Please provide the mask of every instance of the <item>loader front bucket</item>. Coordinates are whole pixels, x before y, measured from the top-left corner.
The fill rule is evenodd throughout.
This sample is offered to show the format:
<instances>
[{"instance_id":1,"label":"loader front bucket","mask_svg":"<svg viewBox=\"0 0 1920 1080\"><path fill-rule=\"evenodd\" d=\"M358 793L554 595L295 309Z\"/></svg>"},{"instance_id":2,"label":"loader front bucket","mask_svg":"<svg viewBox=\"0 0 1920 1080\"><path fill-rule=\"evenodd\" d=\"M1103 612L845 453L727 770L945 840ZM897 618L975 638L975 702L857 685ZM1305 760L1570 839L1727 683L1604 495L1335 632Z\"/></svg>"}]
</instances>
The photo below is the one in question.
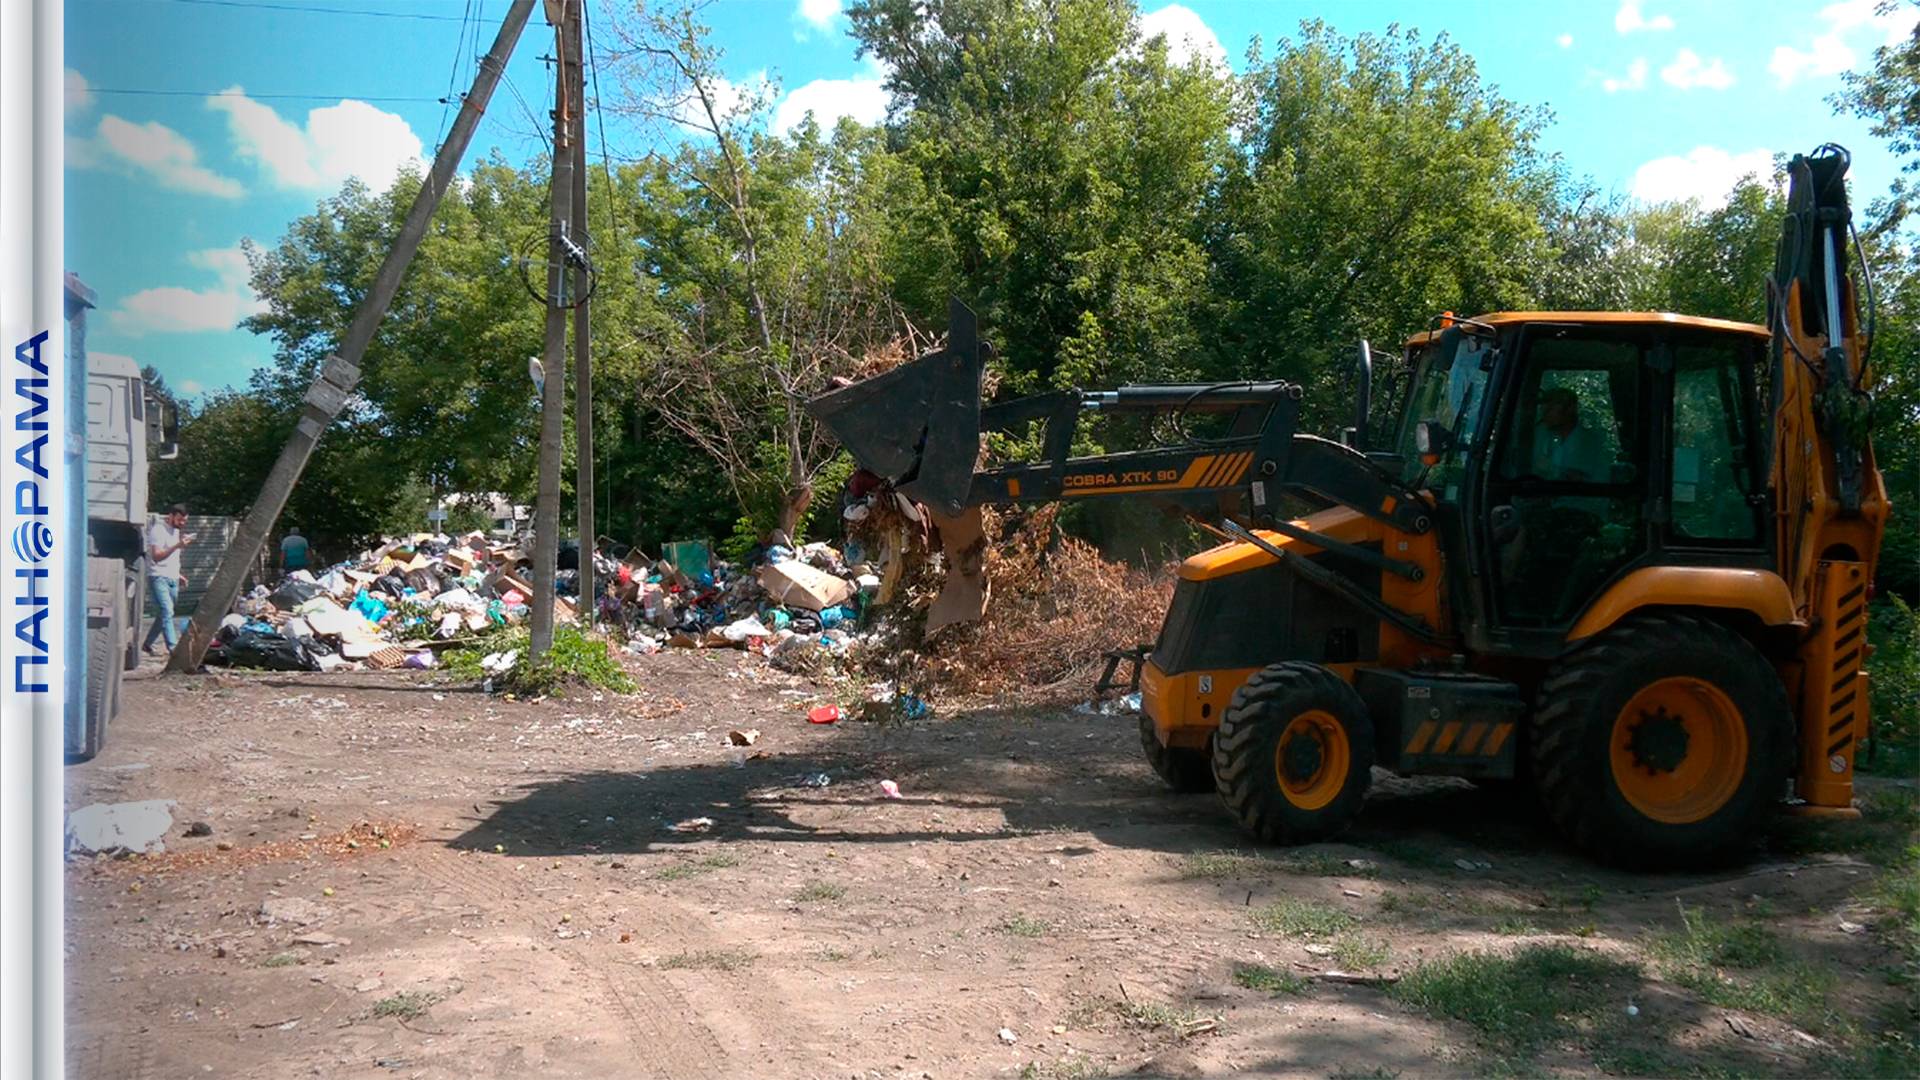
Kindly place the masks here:
<instances>
[{"instance_id":1,"label":"loader front bucket","mask_svg":"<svg viewBox=\"0 0 1920 1080\"><path fill-rule=\"evenodd\" d=\"M947 516L957 516L966 507L979 448L983 359L974 312L956 300L951 303L947 346L882 374L814 397L805 408L840 440L860 466L886 479L898 490Z\"/></svg>"}]
</instances>

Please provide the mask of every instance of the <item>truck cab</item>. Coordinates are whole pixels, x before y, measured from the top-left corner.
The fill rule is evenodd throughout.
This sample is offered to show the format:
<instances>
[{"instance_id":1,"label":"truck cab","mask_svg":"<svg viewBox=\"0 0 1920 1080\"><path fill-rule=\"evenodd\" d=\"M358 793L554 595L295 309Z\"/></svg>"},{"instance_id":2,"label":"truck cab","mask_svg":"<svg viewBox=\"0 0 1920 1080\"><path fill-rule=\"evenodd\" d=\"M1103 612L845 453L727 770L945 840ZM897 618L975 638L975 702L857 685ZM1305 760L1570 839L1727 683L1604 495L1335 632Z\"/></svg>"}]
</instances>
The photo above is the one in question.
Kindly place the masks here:
<instances>
[{"instance_id":1,"label":"truck cab","mask_svg":"<svg viewBox=\"0 0 1920 1080\"><path fill-rule=\"evenodd\" d=\"M93 305L94 293L68 274L69 386L84 383L85 428L86 592L83 627L69 627L68 641L84 641L84 693L68 693L65 751L70 762L93 757L103 745L107 727L119 709L121 674L138 666L145 593L143 575L144 537L148 516L148 477L150 460L172 458L177 452L177 411L172 403L154 392L133 359L111 355L88 356L85 345L85 314Z\"/></svg>"}]
</instances>

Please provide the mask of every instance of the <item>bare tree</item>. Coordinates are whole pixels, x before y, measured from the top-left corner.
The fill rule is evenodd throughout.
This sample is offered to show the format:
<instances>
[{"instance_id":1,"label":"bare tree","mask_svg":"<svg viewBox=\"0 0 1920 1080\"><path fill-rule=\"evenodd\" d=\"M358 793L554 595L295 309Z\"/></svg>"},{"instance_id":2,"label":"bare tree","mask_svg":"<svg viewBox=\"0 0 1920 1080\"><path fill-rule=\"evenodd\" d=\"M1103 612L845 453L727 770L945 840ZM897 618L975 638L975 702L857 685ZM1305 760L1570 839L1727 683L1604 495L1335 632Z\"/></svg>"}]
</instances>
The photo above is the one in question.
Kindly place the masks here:
<instances>
[{"instance_id":1,"label":"bare tree","mask_svg":"<svg viewBox=\"0 0 1920 1080\"><path fill-rule=\"evenodd\" d=\"M608 106L656 129L662 149L647 157L641 219L657 226L641 235L668 319L642 339L642 397L670 424L711 456L744 506L769 508L775 525L792 533L803 520L822 470L837 450L831 439L804 411L803 401L876 350L898 349L900 336L912 333L891 297L886 268L888 164L876 134L847 128L825 136L809 123L785 138L765 130L771 85L738 85L722 75L695 6L663 12L640 11L615 26L616 50L607 58L618 73L623 100Z\"/></svg>"}]
</instances>

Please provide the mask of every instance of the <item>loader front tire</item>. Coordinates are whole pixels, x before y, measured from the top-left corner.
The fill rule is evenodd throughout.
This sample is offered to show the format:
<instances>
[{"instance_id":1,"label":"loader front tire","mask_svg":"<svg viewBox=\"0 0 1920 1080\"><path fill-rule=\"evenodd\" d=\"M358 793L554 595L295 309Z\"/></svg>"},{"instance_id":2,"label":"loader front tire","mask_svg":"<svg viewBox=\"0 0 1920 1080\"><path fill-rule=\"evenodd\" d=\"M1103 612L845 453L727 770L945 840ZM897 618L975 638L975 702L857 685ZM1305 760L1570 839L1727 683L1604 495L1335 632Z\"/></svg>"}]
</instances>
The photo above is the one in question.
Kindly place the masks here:
<instances>
[{"instance_id":1,"label":"loader front tire","mask_svg":"<svg viewBox=\"0 0 1920 1080\"><path fill-rule=\"evenodd\" d=\"M1530 735L1530 766L1548 815L1573 843L1603 861L1634 868L1696 868L1729 861L1743 852L1755 820L1782 795L1792 752L1792 714L1784 686L1770 663L1745 639L1717 623L1684 614L1664 613L1630 618L1555 663L1540 687Z\"/></svg>"},{"instance_id":2,"label":"loader front tire","mask_svg":"<svg viewBox=\"0 0 1920 1080\"><path fill-rule=\"evenodd\" d=\"M1292 661L1271 665L1254 675L1236 691L1216 733L1213 760L1214 779L1227 808L1253 836L1266 843L1297 844L1326 840L1343 830L1358 813L1369 786L1374 755L1374 737L1369 716L1358 694L1332 671L1312 662Z\"/></svg>"},{"instance_id":3,"label":"loader front tire","mask_svg":"<svg viewBox=\"0 0 1920 1080\"><path fill-rule=\"evenodd\" d=\"M1140 718L1141 740L1146 759L1153 769L1173 791L1187 794L1211 791L1215 788L1210 756L1207 750L1163 746L1157 736L1152 719L1143 713Z\"/></svg>"}]
</instances>

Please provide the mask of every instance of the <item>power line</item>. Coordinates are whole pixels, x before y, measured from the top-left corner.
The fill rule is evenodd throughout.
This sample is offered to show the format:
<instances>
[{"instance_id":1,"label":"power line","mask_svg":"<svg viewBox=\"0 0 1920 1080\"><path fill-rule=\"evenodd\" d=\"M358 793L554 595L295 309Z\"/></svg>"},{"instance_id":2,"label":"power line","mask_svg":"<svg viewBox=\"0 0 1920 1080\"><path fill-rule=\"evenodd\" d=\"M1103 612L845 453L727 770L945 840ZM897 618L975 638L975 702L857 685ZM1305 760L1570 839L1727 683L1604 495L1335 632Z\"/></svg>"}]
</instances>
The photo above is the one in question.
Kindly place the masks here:
<instances>
[{"instance_id":1,"label":"power line","mask_svg":"<svg viewBox=\"0 0 1920 1080\"><path fill-rule=\"evenodd\" d=\"M455 22L463 21L463 17L419 12L383 11L300 4L265 3L258 0L168 0L173 3L269 11L404 19Z\"/></svg>"},{"instance_id":2,"label":"power line","mask_svg":"<svg viewBox=\"0 0 1920 1080\"><path fill-rule=\"evenodd\" d=\"M437 149L445 132L445 125L448 108L455 98L457 79L460 71L462 58L465 52L470 18L473 13L473 0L466 0L466 5L450 72L446 94L441 100L443 107L436 128L434 144ZM478 27L475 25L475 44L477 48Z\"/></svg>"},{"instance_id":3,"label":"power line","mask_svg":"<svg viewBox=\"0 0 1920 1080\"><path fill-rule=\"evenodd\" d=\"M258 100L342 100L349 99L372 102L442 103L443 98L412 96L381 96L350 93L338 94L298 93L261 93L243 92L240 96ZM210 91L156 88L114 88L89 86L86 93L149 96L217 97L229 95L230 90Z\"/></svg>"}]
</instances>

